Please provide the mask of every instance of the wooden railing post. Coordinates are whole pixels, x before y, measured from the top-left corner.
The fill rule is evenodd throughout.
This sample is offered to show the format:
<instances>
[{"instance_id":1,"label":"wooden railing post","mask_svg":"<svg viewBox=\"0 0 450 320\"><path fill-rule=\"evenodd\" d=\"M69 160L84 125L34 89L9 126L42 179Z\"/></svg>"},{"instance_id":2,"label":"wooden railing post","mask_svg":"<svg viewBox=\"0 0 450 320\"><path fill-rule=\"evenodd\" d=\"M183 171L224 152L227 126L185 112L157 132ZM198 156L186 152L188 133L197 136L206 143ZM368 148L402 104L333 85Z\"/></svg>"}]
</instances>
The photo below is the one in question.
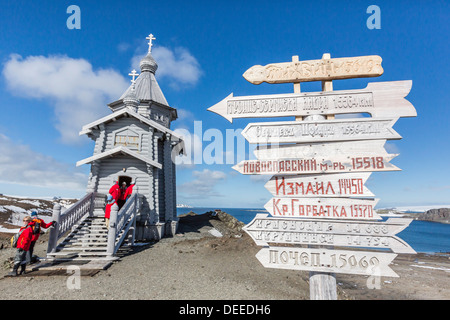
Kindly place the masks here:
<instances>
[{"instance_id":1,"label":"wooden railing post","mask_svg":"<svg viewBox=\"0 0 450 320\"><path fill-rule=\"evenodd\" d=\"M60 217L61 213L61 206L59 203L55 203L53 209L52 219L57 223L51 227L50 230L47 252L48 253L54 252L56 248L58 238Z\"/></svg>"},{"instance_id":2,"label":"wooden railing post","mask_svg":"<svg viewBox=\"0 0 450 320\"><path fill-rule=\"evenodd\" d=\"M117 203L114 203L111 208L110 218L109 223L108 237L107 248L107 253L110 258L114 255L116 238L117 224L117 218L119 210Z\"/></svg>"},{"instance_id":3,"label":"wooden railing post","mask_svg":"<svg viewBox=\"0 0 450 320\"><path fill-rule=\"evenodd\" d=\"M97 194L96 192L92 192L91 199L91 201L89 211L89 217L92 217L95 209L95 199Z\"/></svg>"},{"instance_id":4,"label":"wooden railing post","mask_svg":"<svg viewBox=\"0 0 450 320\"><path fill-rule=\"evenodd\" d=\"M136 230L136 223L137 215L139 207L139 203L138 188L137 186L134 186L132 194L132 196L136 196L134 198L135 203L134 206L134 216L132 228L131 239L129 237L129 242L130 242L132 246L134 246Z\"/></svg>"}]
</instances>

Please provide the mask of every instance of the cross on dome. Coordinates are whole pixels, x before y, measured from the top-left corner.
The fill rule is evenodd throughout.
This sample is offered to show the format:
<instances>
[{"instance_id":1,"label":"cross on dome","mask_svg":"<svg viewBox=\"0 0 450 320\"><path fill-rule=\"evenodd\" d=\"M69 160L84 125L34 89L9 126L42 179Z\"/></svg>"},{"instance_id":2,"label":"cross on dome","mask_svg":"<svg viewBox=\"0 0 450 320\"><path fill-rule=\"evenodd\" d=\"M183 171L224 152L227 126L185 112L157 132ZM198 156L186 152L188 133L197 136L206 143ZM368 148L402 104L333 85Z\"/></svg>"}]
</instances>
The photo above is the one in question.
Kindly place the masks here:
<instances>
[{"instance_id":1,"label":"cross on dome","mask_svg":"<svg viewBox=\"0 0 450 320\"><path fill-rule=\"evenodd\" d=\"M152 41L156 39L153 35L154 34L150 34L146 39L149 40L148 45L149 45L148 54L144 57L142 59L140 63L141 74L142 73L147 72L147 71L152 73L155 74L156 69L157 71L158 66L151 54L152 47L153 45Z\"/></svg>"},{"instance_id":2,"label":"cross on dome","mask_svg":"<svg viewBox=\"0 0 450 320\"><path fill-rule=\"evenodd\" d=\"M147 37L145 38L150 41L149 42L149 44L148 42L149 48L148 53L151 53L151 49L153 45L152 42L152 40L156 40L156 39L153 34L151 34Z\"/></svg>"}]
</instances>

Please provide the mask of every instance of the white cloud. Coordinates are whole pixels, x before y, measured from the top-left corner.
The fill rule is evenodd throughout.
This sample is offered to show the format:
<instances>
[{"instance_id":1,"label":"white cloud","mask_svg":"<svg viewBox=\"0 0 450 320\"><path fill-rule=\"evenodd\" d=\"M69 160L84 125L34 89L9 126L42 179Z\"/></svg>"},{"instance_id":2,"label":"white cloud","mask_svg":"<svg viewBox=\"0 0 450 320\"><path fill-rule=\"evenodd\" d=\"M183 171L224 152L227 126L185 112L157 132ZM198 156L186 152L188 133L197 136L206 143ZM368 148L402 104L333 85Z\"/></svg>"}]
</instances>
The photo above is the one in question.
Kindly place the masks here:
<instances>
[{"instance_id":1,"label":"white cloud","mask_svg":"<svg viewBox=\"0 0 450 320\"><path fill-rule=\"evenodd\" d=\"M74 59L63 55L44 57L46 56L31 56L24 58L14 53L4 65L3 72L8 88L13 94L23 97L48 99L53 107L56 118L55 128L61 133L61 141L68 144L80 143L85 138L80 138L78 134L82 126L103 116L109 111L106 104L118 99L128 86L128 81L116 71L109 69L102 69L94 70L91 64L84 59Z\"/></svg>"},{"instance_id":2,"label":"white cloud","mask_svg":"<svg viewBox=\"0 0 450 320\"><path fill-rule=\"evenodd\" d=\"M389 153L396 154L400 154L400 150L397 144L394 143L396 142L386 142L384 146L386 151Z\"/></svg>"},{"instance_id":3,"label":"white cloud","mask_svg":"<svg viewBox=\"0 0 450 320\"><path fill-rule=\"evenodd\" d=\"M251 181L259 184L268 182L268 180L272 177L269 175L251 175L250 178Z\"/></svg>"},{"instance_id":4,"label":"white cloud","mask_svg":"<svg viewBox=\"0 0 450 320\"><path fill-rule=\"evenodd\" d=\"M155 46L152 50L152 55L158 64L158 68L156 72L158 80L163 79L167 79L171 87L178 90L180 87L195 86L199 80L203 73L199 63L195 57L190 53L188 49L181 47L177 47L172 50L172 49L162 46ZM133 57L131 62L134 69L139 70L139 64L141 60L146 54L138 54Z\"/></svg>"},{"instance_id":5,"label":"white cloud","mask_svg":"<svg viewBox=\"0 0 450 320\"><path fill-rule=\"evenodd\" d=\"M214 187L221 181L226 179L226 175L225 172L206 169L202 171L193 171L192 175L195 179L186 183L182 184L178 187L181 192L194 198L200 198L204 199L208 197L213 197L222 196L221 194L214 190Z\"/></svg>"},{"instance_id":6,"label":"white cloud","mask_svg":"<svg viewBox=\"0 0 450 320\"><path fill-rule=\"evenodd\" d=\"M0 134L0 181L8 183L27 185L31 185L39 187L47 187L76 190L84 190L87 182L87 175L73 169L73 166L56 161L54 158L35 152L28 146L13 143L7 136Z\"/></svg>"},{"instance_id":7,"label":"white cloud","mask_svg":"<svg viewBox=\"0 0 450 320\"><path fill-rule=\"evenodd\" d=\"M177 109L178 119L184 122L185 123L189 124L192 122L194 122L195 118L195 117L194 113L186 109L179 108ZM176 124L179 126L180 126L178 123Z\"/></svg>"},{"instance_id":8,"label":"white cloud","mask_svg":"<svg viewBox=\"0 0 450 320\"><path fill-rule=\"evenodd\" d=\"M220 171L215 171L207 169L202 170L204 171L195 171L191 174L195 177L200 180L209 180L216 181L223 180L226 178L226 174L224 172Z\"/></svg>"}]
</instances>

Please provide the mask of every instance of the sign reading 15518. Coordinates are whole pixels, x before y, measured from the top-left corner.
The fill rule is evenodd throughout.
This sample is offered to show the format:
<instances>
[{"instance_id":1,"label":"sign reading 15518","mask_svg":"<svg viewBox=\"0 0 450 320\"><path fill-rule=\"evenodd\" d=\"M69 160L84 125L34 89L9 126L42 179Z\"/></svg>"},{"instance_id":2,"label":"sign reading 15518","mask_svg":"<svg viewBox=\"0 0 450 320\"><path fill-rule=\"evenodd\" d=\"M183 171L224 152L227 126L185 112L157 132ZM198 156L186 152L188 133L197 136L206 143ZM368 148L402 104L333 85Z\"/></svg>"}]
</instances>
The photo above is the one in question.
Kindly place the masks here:
<instances>
[{"instance_id":1,"label":"sign reading 15518","mask_svg":"<svg viewBox=\"0 0 450 320\"><path fill-rule=\"evenodd\" d=\"M345 172L384 171L395 171L400 170L395 165L388 163L395 155L385 157L381 156L365 157L349 157L345 160L341 161L334 161L326 159L318 159L314 158L308 159L289 159L267 160L245 160L232 167L242 174L249 174L253 175L264 174L301 174L324 173L328 172L333 173Z\"/></svg>"}]
</instances>

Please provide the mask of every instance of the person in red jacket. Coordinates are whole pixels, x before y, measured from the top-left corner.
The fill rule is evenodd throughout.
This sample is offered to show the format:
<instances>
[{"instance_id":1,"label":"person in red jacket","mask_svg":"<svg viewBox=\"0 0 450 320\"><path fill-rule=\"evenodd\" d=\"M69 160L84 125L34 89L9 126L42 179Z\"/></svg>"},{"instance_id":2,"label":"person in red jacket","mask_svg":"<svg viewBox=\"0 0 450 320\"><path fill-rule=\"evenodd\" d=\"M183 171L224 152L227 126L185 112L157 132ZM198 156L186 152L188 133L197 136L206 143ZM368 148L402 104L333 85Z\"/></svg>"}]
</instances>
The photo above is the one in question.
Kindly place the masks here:
<instances>
[{"instance_id":1,"label":"person in red jacket","mask_svg":"<svg viewBox=\"0 0 450 320\"><path fill-rule=\"evenodd\" d=\"M119 200L120 194L120 189L119 182L117 181L115 181L115 184L110 188L109 193L113 197L115 201Z\"/></svg>"},{"instance_id":2,"label":"person in red jacket","mask_svg":"<svg viewBox=\"0 0 450 320\"><path fill-rule=\"evenodd\" d=\"M121 187L119 191L120 191L119 198L120 199L116 200L118 207L119 205L119 211L125 203L126 199L125 194L126 194L127 186L126 182L123 182Z\"/></svg>"},{"instance_id":3,"label":"person in red jacket","mask_svg":"<svg viewBox=\"0 0 450 320\"><path fill-rule=\"evenodd\" d=\"M25 272L27 259L27 253L30 247L32 241L33 231L33 226L34 224L31 217L28 216L23 219L24 226L19 229L20 235L17 242L17 249L16 254L14 259L14 263L13 270L7 275L12 276L17 276L19 267L21 267L21 270L19 274L23 274Z\"/></svg>"},{"instance_id":4,"label":"person in red jacket","mask_svg":"<svg viewBox=\"0 0 450 320\"><path fill-rule=\"evenodd\" d=\"M46 229L53 225L56 221L53 221L47 224L43 219L38 218L36 210L31 213L32 223L34 223L32 241L30 247L28 251L28 257L30 262L32 261L34 248L35 245L37 240L39 239L41 228L45 228Z\"/></svg>"},{"instance_id":5,"label":"person in red jacket","mask_svg":"<svg viewBox=\"0 0 450 320\"><path fill-rule=\"evenodd\" d=\"M131 182L130 186L128 186L125 192L125 193L124 197L125 201L130 197L133 191L133 188L135 184L135 182Z\"/></svg>"},{"instance_id":6,"label":"person in red jacket","mask_svg":"<svg viewBox=\"0 0 450 320\"><path fill-rule=\"evenodd\" d=\"M116 202L116 201L111 194L109 196L108 194L105 210L105 223L108 230L109 230L109 223L111 210L112 204L113 206Z\"/></svg>"}]
</instances>

